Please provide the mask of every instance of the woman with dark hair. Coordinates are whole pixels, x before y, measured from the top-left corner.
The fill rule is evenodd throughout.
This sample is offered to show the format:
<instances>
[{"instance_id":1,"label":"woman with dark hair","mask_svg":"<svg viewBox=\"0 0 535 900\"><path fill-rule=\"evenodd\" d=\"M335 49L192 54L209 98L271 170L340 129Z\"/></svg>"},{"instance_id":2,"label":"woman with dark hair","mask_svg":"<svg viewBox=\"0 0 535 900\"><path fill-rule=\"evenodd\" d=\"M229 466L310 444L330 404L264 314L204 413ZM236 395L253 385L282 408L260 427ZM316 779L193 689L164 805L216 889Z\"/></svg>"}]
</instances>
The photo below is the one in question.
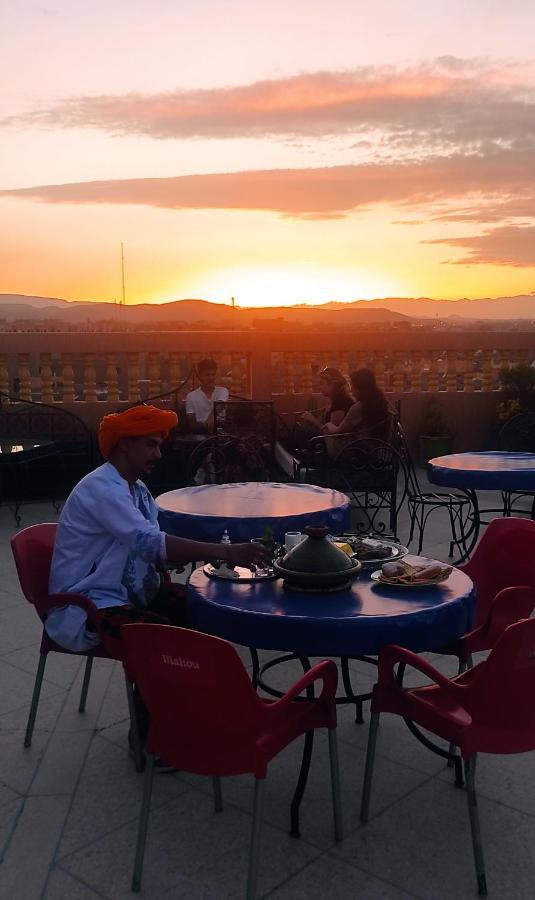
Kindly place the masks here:
<instances>
[{"instance_id":1,"label":"woman with dark hair","mask_svg":"<svg viewBox=\"0 0 535 900\"><path fill-rule=\"evenodd\" d=\"M333 367L325 367L319 372L320 390L327 402L319 417L308 411L301 415L300 420L309 426L309 438L325 431L327 425L337 428L344 419L354 402L349 390L346 378L341 371Z\"/></svg>"},{"instance_id":2,"label":"woman with dark hair","mask_svg":"<svg viewBox=\"0 0 535 900\"><path fill-rule=\"evenodd\" d=\"M390 411L385 394L377 384L373 371L367 368L363 368L353 372L350 376L351 385L355 401L341 421L337 424L330 422L326 422L322 431L327 434L346 434L353 433L359 437L369 437L384 440L390 439Z\"/></svg>"}]
</instances>

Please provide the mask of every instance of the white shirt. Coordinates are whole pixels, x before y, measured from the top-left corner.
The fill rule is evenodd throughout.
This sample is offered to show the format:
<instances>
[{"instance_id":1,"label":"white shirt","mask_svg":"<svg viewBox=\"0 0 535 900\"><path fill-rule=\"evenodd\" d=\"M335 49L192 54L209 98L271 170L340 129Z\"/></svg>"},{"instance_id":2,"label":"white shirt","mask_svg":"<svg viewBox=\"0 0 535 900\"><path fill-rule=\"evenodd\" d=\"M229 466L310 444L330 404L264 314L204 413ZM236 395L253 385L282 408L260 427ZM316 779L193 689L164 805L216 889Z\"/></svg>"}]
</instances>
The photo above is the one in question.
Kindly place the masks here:
<instances>
[{"instance_id":1,"label":"white shirt","mask_svg":"<svg viewBox=\"0 0 535 900\"><path fill-rule=\"evenodd\" d=\"M75 592L87 595L99 609L131 603L144 608L160 588L156 564L166 558L165 535L158 526L158 508L146 486L140 480L135 483L131 491L128 483L111 463L106 463L84 477L69 495L60 515L52 560L49 587L50 593ZM45 628L50 637L61 646L76 651L89 649L98 643L98 636L86 630L87 616L80 608L70 605L52 611L46 619Z\"/></svg>"},{"instance_id":2,"label":"white shirt","mask_svg":"<svg viewBox=\"0 0 535 900\"><path fill-rule=\"evenodd\" d=\"M199 424L206 423L213 411L213 406L215 401L227 401L229 398L229 392L227 388L222 386L216 386L210 398L208 397L200 387L188 393L186 397L186 414L193 414L196 420Z\"/></svg>"}]
</instances>

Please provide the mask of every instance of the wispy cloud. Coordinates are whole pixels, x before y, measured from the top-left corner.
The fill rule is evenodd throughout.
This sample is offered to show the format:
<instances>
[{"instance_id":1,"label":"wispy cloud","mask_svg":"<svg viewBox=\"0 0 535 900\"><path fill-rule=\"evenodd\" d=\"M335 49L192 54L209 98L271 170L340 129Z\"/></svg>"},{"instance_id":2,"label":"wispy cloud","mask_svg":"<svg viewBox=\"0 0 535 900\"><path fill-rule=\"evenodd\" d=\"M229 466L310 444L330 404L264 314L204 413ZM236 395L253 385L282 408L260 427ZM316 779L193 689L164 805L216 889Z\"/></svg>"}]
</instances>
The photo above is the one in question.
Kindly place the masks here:
<instances>
[{"instance_id":1,"label":"wispy cloud","mask_svg":"<svg viewBox=\"0 0 535 900\"><path fill-rule=\"evenodd\" d=\"M178 89L172 93L84 96L67 99L48 108L3 120L4 125L39 125L58 128L97 128L114 135L143 135L158 139L231 138L276 136L313 138L341 134L365 135L378 130L399 152L404 147L424 149L467 147L472 150L488 142L498 142L508 146L525 146L535 141L535 94L532 75L521 69L480 60L463 60L445 57L414 67L402 69L388 66L362 67L349 71L318 71L284 78L254 82L248 85L186 90Z\"/></svg>"},{"instance_id":2,"label":"wispy cloud","mask_svg":"<svg viewBox=\"0 0 535 900\"><path fill-rule=\"evenodd\" d=\"M448 260L448 262L461 265L472 264L487 264L518 267L535 267L535 225L517 226L513 225L490 229L477 236L450 238L426 242L426 243L443 244L454 247L459 247L468 251L467 255L457 259Z\"/></svg>"},{"instance_id":3,"label":"wispy cloud","mask_svg":"<svg viewBox=\"0 0 535 900\"><path fill-rule=\"evenodd\" d=\"M535 169L535 149L519 151L503 150L482 155L435 157L413 162L301 169L280 169L172 177L101 181L31 187L1 191L0 195L28 198L47 203L90 203L135 204L172 209L222 209L267 210L289 216L315 218L338 216L375 204L385 203L409 207L417 212L428 203L468 198L477 208L485 198L505 204L519 195L532 180Z\"/></svg>"}]
</instances>

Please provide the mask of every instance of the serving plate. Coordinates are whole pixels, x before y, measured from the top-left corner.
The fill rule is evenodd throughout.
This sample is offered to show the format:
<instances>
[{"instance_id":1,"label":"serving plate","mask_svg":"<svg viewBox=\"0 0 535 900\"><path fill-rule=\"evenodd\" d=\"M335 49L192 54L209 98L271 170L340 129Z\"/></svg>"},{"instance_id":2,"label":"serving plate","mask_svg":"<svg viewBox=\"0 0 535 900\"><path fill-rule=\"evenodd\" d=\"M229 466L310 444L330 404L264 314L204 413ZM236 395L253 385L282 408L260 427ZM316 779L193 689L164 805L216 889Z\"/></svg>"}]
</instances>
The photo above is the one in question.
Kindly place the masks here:
<instances>
[{"instance_id":1,"label":"serving plate","mask_svg":"<svg viewBox=\"0 0 535 900\"><path fill-rule=\"evenodd\" d=\"M435 579L426 581L417 581L406 583L395 581L391 581L383 577L382 576L382 570L375 570L370 576L371 580L378 584L391 588L408 589L414 589L425 588L443 585L449 578L452 572L449 572L439 579Z\"/></svg>"},{"instance_id":2,"label":"serving plate","mask_svg":"<svg viewBox=\"0 0 535 900\"><path fill-rule=\"evenodd\" d=\"M381 545L390 547L392 551L388 557L373 557L361 558L355 553L351 553L351 558L359 561L364 568L381 564L392 561L398 561L409 553L409 549L397 542L385 539L377 540ZM347 539L355 536L349 536L342 535L335 538L335 543L348 543L351 548L351 541ZM362 540L362 537L356 540Z\"/></svg>"},{"instance_id":3,"label":"serving plate","mask_svg":"<svg viewBox=\"0 0 535 900\"><path fill-rule=\"evenodd\" d=\"M211 578L232 583L249 583L273 580L278 576L271 567L263 569L257 570L246 567L237 566L232 570L238 574L234 577L227 574L229 570L225 569L220 570L210 563L206 563L203 568L204 574Z\"/></svg>"}]
</instances>

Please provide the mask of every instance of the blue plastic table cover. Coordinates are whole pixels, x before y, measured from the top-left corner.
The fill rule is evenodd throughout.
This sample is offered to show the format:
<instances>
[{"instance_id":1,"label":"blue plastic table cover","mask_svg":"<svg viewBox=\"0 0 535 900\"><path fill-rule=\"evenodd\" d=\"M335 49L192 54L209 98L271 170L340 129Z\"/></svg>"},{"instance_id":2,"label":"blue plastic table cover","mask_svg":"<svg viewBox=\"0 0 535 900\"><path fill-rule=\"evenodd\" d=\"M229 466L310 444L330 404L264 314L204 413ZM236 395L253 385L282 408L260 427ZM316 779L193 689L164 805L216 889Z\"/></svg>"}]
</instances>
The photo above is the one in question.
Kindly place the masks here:
<instances>
[{"instance_id":1,"label":"blue plastic table cover","mask_svg":"<svg viewBox=\"0 0 535 900\"><path fill-rule=\"evenodd\" d=\"M470 578L456 568L444 584L426 588L396 589L374 584L367 573L362 573L347 590L329 593L309 593L286 590L281 580L239 584L208 578L200 567L193 573L187 589L188 607L192 623L195 627L233 642L259 649L295 652L304 656L352 656L366 654L376 655L384 645L396 643L414 651L437 650L453 642L471 628L474 608L474 590ZM410 562L419 558L408 556Z\"/></svg>"},{"instance_id":2,"label":"blue plastic table cover","mask_svg":"<svg viewBox=\"0 0 535 900\"><path fill-rule=\"evenodd\" d=\"M166 533L195 540L218 542L224 530L228 530L232 542L247 541L254 537L262 537L267 527L272 527L275 539L282 541L287 531L302 531L307 524L326 525L332 533L341 533L350 526L350 501L344 493L313 485L246 482L242 483L188 487L161 494L156 500L160 510L159 519L160 526Z\"/></svg>"},{"instance_id":3,"label":"blue plastic table cover","mask_svg":"<svg viewBox=\"0 0 535 900\"><path fill-rule=\"evenodd\" d=\"M431 459L428 463L428 478L432 483L443 486L472 490L535 491L535 454L521 452L489 451L488 452L452 454Z\"/></svg>"}]
</instances>

